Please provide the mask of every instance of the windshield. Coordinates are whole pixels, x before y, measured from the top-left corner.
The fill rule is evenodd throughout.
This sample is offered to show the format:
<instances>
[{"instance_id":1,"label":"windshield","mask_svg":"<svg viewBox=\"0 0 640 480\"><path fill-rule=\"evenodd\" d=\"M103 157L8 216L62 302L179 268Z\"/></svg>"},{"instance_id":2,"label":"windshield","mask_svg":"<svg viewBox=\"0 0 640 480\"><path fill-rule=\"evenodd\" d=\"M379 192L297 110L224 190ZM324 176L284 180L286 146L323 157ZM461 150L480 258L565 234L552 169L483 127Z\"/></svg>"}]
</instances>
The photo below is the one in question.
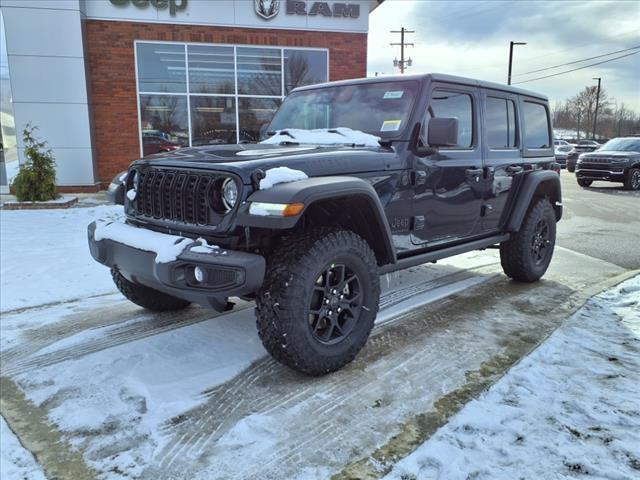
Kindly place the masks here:
<instances>
[{"instance_id":1,"label":"windshield","mask_svg":"<svg viewBox=\"0 0 640 480\"><path fill-rule=\"evenodd\" d=\"M332 129L344 127L382 137L397 137L409 121L409 117L419 86L418 81L397 81L328 87L294 92L287 97L273 119L269 127L270 131L289 129Z\"/></svg>"},{"instance_id":2,"label":"windshield","mask_svg":"<svg viewBox=\"0 0 640 480\"><path fill-rule=\"evenodd\" d=\"M602 151L619 151L640 152L640 138L635 138L631 139L627 138L616 138L618 139L613 139L604 144L600 149Z\"/></svg>"}]
</instances>

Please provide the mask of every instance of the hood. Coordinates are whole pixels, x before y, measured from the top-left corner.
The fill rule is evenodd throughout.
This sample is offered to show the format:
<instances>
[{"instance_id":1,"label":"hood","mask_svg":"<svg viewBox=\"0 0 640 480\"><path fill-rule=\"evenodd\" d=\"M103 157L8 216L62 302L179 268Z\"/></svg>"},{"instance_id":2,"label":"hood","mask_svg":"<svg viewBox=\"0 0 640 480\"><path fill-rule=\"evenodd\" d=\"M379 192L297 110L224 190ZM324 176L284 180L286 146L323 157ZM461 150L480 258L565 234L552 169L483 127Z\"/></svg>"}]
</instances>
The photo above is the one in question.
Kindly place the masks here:
<instances>
[{"instance_id":1,"label":"hood","mask_svg":"<svg viewBox=\"0 0 640 480\"><path fill-rule=\"evenodd\" d=\"M596 158L607 157L613 159L622 159L635 157L640 156L640 152L632 152L609 150L603 150L601 149L596 151L581 154L581 158Z\"/></svg>"},{"instance_id":2,"label":"hood","mask_svg":"<svg viewBox=\"0 0 640 480\"><path fill-rule=\"evenodd\" d=\"M363 147L303 145L238 144L240 145L213 145L201 147L184 148L174 151L149 156L137 161L138 164L181 168L208 169L238 174L246 185L251 182L251 174L257 169L267 170L274 167L284 166L302 171L310 177L351 174L389 169L398 164L398 157L394 149L382 147Z\"/></svg>"}]
</instances>

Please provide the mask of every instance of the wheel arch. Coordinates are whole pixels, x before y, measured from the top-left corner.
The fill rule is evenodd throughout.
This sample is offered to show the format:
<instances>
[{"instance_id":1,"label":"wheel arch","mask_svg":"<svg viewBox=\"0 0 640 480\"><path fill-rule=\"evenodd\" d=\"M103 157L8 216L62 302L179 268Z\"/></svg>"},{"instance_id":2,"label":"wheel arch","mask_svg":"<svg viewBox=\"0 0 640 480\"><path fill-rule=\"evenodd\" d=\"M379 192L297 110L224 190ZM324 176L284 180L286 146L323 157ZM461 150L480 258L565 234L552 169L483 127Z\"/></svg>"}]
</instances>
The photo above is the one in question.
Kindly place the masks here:
<instances>
[{"instance_id":1,"label":"wheel arch","mask_svg":"<svg viewBox=\"0 0 640 480\"><path fill-rule=\"evenodd\" d=\"M554 209L557 222L562 218L562 201L560 180L558 174L552 171L546 170L529 173L525 178L517 193L516 200L506 224L506 230L514 232L519 230L531 203L538 198L548 198Z\"/></svg>"},{"instance_id":2,"label":"wheel arch","mask_svg":"<svg viewBox=\"0 0 640 480\"><path fill-rule=\"evenodd\" d=\"M315 177L307 179L278 185L266 190L260 190L251 194L238 213L236 220L236 225L281 230L288 230L309 226L338 226L358 234L368 242L375 254L379 266L397 262L390 229L383 207L375 190L368 181L355 177ZM276 203L280 204L303 203L305 208L298 216L286 217L258 216L249 214L249 206L253 202Z\"/></svg>"}]
</instances>

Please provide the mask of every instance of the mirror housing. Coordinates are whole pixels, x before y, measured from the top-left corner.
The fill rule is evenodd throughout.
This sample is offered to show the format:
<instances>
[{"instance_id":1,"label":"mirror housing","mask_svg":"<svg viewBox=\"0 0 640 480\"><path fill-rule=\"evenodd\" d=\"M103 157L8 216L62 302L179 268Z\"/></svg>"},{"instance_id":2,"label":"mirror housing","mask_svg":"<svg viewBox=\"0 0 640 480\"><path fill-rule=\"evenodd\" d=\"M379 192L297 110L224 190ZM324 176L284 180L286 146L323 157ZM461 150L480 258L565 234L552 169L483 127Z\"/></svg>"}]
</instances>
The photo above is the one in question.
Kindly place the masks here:
<instances>
[{"instance_id":1,"label":"mirror housing","mask_svg":"<svg viewBox=\"0 0 640 480\"><path fill-rule=\"evenodd\" d=\"M428 144L433 147L453 147L457 145L458 141L458 118L440 118L436 117L431 119L430 119L428 127Z\"/></svg>"},{"instance_id":2,"label":"mirror housing","mask_svg":"<svg viewBox=\"0 0 640 480\"><path fill-rule=\"evenodd\" d=\"M419 157L426 157L431 155L437 153L439 147L453 147L457 145L458 135L458 118L437 117L429 119L427 138L420 134L420 130L414 131L417 135L413 136L416 138L414 152ZM422 140L423 145L419 145L418 139ZM419 123L415 126L419 129Z\"/></svg>"}]
</instances>

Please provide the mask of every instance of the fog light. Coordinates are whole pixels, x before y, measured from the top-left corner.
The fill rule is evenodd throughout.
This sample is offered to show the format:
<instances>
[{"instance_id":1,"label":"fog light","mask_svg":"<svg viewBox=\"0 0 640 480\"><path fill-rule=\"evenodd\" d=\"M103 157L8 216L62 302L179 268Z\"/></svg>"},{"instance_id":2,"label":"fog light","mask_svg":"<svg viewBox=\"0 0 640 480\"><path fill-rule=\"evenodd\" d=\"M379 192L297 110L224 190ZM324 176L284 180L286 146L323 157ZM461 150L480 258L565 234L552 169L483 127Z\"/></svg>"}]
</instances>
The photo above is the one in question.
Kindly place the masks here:
<instances>
[{"instance_id":1,"label":"fog light","mask_svg":"<svg viewBox=\"0 0 640 480\"><path fill-rule=\"evenodd\" d=\"M205 274L204 270L201 267L197 266L194 269L194 275L195 279L198 283L202 283L203 282L205 278Z\"/></svg>"}]
</instances>

